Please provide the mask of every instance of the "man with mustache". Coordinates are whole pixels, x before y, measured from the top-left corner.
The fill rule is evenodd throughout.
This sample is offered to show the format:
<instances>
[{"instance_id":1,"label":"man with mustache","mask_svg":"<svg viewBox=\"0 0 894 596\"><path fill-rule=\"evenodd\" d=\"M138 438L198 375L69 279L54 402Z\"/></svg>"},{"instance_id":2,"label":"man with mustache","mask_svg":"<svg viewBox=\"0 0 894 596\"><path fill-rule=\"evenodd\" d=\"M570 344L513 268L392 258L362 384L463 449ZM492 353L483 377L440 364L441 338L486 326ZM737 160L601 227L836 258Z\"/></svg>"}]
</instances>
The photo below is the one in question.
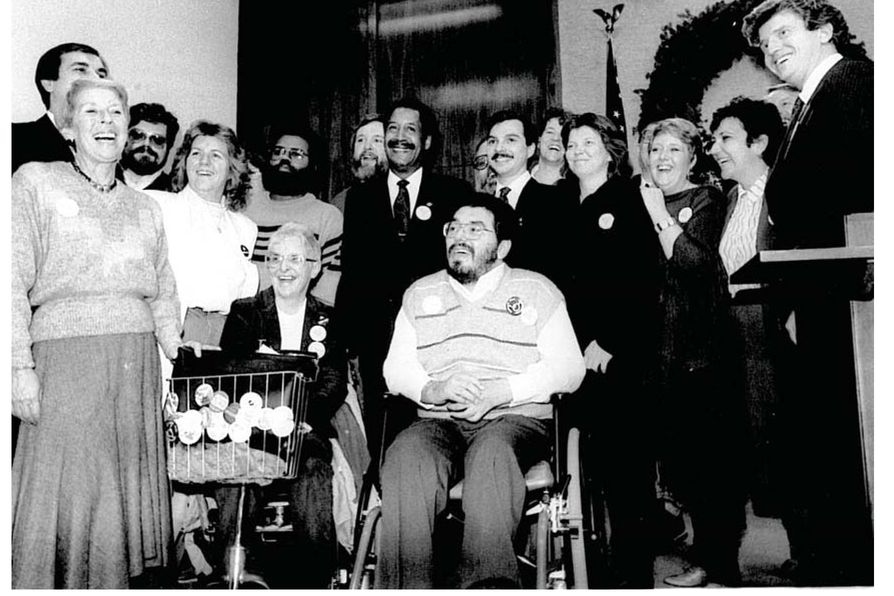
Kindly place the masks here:
<instances>
[{"instance_id":1,"label":"man with mustache","mask_svg":"<svg viewBox=\"0 0 894 596\"><path fill-rule=\"evenodd\" d=\"M519 586L519 571L513 546L526 495L524 474L531 465L547 457L552 393L576 391L584 376L584 362L560 290L542 275L506 265L517 221L512 209L493 195L476 194L463 201L443 229L448 267L415 282L405 293L383 371L390 391L416 402L419 419L398 435L388 450L381 474L383 512L376 582L383 588L431 588L436 575L431 532L436 515L445 508L450 484L464 477L462 508L465 516L458 586L464 588L486 581L508 580Z\"/></svg>"},{"instance_id":2,"label":"man with mustache","mask_svg":"<svg viewBox=\"0 0 894 596\"><path fill-rule=\"evenodd\" d=\"M437 120L429 107L417 99L407 98L396 101L386 113L385 134L385 149L389 172L349 189L345 205L344 241L342 247L342 276L339 286L337 305L349 353L357 357L362 385L364 421L372 461L377 461L381 439L381 400L385 390L382 368L402 294L411 283L423 275L436 271L442 265L442 226L453 213L455 202L471 191L468 183L432 172L431 159L438 136Z\"/></svg>"},{"instance_id":3,"label":"man with mustache","mask_svg":"<svg viewBox=\"0 0 894 596\"><path fill-rule=\"evenodd\" d=\"M557 187L543 184L534 179L527 169L527 162L534 154L537 137L529 120L517 112L501 111L494 114L488 121L488 137L486 143L491 168L495 173L497 182L495 195L509 204L515 211L519 219L519 230L508 264L525 268L545 275L562 289L566 289L570 278L569 269L572 257L568 235L560 232L567 229L573 220L575 204L570 195Z\"/></svg>"},{"instance_id":4,"label":"man with mustache","mask_svg":"<svg viewBox=\"0 0 894 596\"><path fill-rule=\"evenodd\" d=\"M351 169L355 184L360 184L370 180L374 175L386 173L388 167L384 142L384 117L378 114L367 114L355 128L352 134L350 143L352 150ZM330 200L330 204L335 205L343 214L346 197L351 187L349 186L341 191Z\"/></svg>"},{"instance_id":5,"label":"man with mustache","mask_svg":"<svg viewBox=\"0 0 894 596\"><path fill-rule=\"evenodd\" d=\"M179 130L179 124L177 118L165 109L163 105L155 103L139 103L130 108L130 120L127 143L120 162L121 168L120 173L127 185L138 190L152 190L171 191L171 176L163 170L170 151L173 146Z\"/></svg>"},{"instance_id":6,"label":"man with mustache","mask_svg":"<svg viewBox=\"0 0 894 596\"><path fill-rule=\"evenodd\" d=\"M50 49L41 56L36 67L34 79L42 101L48 112L36 121L12 124L11 136L12 174L25 162L73 161L74 157L69 143L62 135L58 128L61 123L66 103L66 97L73 81L83 78L108 78L108 68L104 60L93 47L79 43L64 43Z\"/></svg>"},{"instance_id":7,"label":"man with mustache","mask_svg":"<svg viewBox=\"0 0 894 596\"><path fill-rule=\"evenodd\" d=\"M312 283L310 294L329 306L333 306L341 274L341 253L343 217L337 208L317 198L326 157L326 149L321 138L307 126L290 124L273 126L268 137L270 141L268 159L260 171L264 189L255 189L244 213L258 226L258 236L252 257L261 272L259 289L263 290L271 285L270 273L263 266L271 235L283 224L290 221L298 222L311 230L318 239L322 251L321 272Z\"/></svg>"},{"instance_id":8,"label":"man with mustache","mask_svg":"<svg viewBox=\"0 0 894 596\"><path fill-rule=\"evenodd\" d=\"M865 471L864 449L858 399L850 303L825 286L798 281L786 288L793 312L785 326L796 343L794 350L795 366L788 389L781 393L776 419L781 515L790 543L795 582L800 585L873 585L873 529L870 484ZM768 71L800 91L789 126L768 175L764 193L778 248L821 248L846 245L844 218L847 214L873 211L873 109L874 67L861 44L855 44L842 12L826 0L765 0L744 17L742 31L749 44L761 50Z\"/></svg>"}]
</instances>

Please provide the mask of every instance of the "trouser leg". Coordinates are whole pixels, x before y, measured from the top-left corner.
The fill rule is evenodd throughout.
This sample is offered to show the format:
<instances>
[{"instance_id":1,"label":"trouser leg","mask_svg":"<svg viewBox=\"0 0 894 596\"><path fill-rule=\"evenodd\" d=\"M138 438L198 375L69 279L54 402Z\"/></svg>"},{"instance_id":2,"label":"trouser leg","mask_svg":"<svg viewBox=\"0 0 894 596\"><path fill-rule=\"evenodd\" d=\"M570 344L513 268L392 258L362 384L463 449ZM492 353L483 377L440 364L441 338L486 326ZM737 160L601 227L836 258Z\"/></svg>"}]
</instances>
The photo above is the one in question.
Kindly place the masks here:
<instances>
[{"instance_id":1,"label":"trouser leg","mask_svg":"<svg viewBox=\"0 0 894 596\"><path fill-rule=\"evenodd\" d=\"M376 586L382 588L432 588L434 579L433 536L435 516L446 508L449 485L455 479L460 455L465 449L463 438L454 422L446 420L420 419L398 435L387 452L381 474L382 500L382 516L379 529L380 547L376 577Z\"/></svg>"},{"instance_id":2,"label":"trouser leg","mask_svg":"<svg viewBox=\"0 0 894 596\"><path fill-rule=\"evenodd\" d=\"M548 452L548 429L550 422L510 414L490 421L483 421L480 427L471 431L472 435L464 463L465 470L463 500L465 519L459 576L462 587L466 587L478 581L506 578L518 583L518 568L514 550L514 538L524 508L526 493L524 473L533 463L546 457Z\"/></svg>"}]
</instances>

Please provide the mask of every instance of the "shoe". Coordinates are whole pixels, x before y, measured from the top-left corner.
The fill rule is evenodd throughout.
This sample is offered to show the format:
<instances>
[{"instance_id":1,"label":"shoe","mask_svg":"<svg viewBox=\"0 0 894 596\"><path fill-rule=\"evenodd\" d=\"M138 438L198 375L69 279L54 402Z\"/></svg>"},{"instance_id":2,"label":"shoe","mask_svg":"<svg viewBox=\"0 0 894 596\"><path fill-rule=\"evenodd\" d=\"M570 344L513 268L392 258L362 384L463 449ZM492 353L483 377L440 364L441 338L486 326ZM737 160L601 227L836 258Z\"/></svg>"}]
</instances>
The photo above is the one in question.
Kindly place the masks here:
<instances>
[{"instance_id":1,"label":"shoe","mask_svg":"<svg viewBox=\"0 0 894 596\"><path fill-rule=\"evenodd\" d=\"M663 579L666 584L677 587L684 587L688 588L697 587L704 587L707 583L707 573L703 568L695 566L687 569L683 572L679 574L669 576Z\"/></svg>"}]
</instances>

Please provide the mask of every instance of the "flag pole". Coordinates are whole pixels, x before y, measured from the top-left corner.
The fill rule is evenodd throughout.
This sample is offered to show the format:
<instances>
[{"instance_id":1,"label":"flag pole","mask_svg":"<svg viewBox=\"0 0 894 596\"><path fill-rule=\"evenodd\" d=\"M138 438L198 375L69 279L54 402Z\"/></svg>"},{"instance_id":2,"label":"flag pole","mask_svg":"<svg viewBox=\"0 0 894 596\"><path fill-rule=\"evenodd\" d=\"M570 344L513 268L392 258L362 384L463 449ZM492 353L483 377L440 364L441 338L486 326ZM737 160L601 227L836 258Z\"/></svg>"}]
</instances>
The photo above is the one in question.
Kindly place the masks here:
<instances>
[{"instance_id":1,"label":"flag pole","mask_svg":"<svg viewBox=\"0 0 894 596\"><path fill-rule=\"evenodd\" d=\"M624 4L616 4L613 8L611 13L599 8L593 10L604 22L607 39L607 47L606 92L606 115L614 121L623 132L627 131L625 114L617 75L617 67L614 56L612 39L615 26L624 8Z\"/></svg>"}]
</instances>

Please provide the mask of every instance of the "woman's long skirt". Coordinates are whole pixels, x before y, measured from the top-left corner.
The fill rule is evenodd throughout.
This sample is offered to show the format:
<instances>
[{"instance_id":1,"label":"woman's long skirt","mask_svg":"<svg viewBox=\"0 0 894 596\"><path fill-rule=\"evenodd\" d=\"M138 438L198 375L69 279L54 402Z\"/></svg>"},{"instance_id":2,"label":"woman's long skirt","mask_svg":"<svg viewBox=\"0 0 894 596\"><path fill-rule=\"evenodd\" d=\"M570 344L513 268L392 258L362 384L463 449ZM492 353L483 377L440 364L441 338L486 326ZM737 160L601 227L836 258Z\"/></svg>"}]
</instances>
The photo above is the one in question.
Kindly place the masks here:
<instances>
[{"instance_id":1,"label":"woman's long skirt","mask_svg":"<svg viewBox=\"0 0 894 596\"><path fill-rule=\"evenodd\" d=\"M12 473L12 587L17 588L127 588L130 579L153 567L167 566L171 545L170 490L166 474L164 434L161 412L161 383L157 345L152 333L135 333L41 341L32 346L41 390L39 423L21 425Z\"/></svg>"}]
</instances>

